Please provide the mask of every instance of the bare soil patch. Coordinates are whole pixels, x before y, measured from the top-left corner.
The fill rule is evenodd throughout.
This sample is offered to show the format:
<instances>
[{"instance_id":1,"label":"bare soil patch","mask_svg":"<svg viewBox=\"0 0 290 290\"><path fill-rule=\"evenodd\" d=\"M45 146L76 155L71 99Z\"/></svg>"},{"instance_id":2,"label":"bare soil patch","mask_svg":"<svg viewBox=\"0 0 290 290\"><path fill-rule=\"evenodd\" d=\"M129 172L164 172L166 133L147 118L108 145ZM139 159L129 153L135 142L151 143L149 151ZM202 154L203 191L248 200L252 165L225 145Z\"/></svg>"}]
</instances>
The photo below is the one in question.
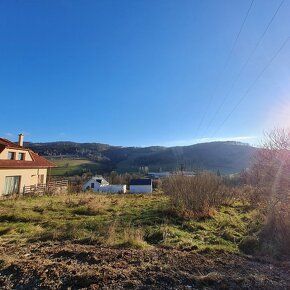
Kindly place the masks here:
<instances>
[{"instance_id":1,"label":"bare soil patch","mask_svg":"<svg viewBox=\"0 0 290 290\"><path fill-rule=\"evenodd\" d=\"M267 262L244 256L218 251L205 251L201 252L191 251L182 251L159 248L145 250L102 248L97 246L68 243L39 243L28 245L14 245L8 244L0 246L1 263L0 278L0 289L290 289L290 263Z\"/></svg>"}]
</instances>

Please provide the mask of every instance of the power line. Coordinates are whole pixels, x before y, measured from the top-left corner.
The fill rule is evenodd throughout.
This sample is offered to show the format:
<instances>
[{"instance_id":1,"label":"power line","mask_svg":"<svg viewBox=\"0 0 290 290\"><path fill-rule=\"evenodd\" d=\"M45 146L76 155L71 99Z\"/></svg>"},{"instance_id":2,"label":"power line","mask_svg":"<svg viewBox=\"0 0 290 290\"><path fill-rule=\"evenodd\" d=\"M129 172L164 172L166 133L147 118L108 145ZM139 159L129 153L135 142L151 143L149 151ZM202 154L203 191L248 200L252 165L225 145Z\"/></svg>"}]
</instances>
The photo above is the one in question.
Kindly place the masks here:
<instances>
[{"instance_id":1,"label":"power line","mask_svg":"<svg viewBox=\"0 0 290 290\"><path fill-rule=\"evenodd\" d=\"M231 84L230 88L224 96L219 106L215 112L208 125L206 130L208 130L211 126L216 117L221 110L229 96L237 81L238 81L242 74L245 68L246 68L252 57L255 53L257 49L262 41L268 30L274 20L280 9L285 1L286 0L282 0L279 5L275 12L272 16L266 27L259 38L256 44L238 73L235 78Z\"/></svg>"},{"instance_id":2,"label":"power line","mask_svg":"<svg viewBox=\"0 0 290 290\"><path fill-rule=\"evenodd\" d=\"M250 6L249 7L243 20L239 30L236 36L233 44L229 53L226 58L225 63L222 69L223 73L225 71L228 66L230 60L236 46L239 38L244 27L247 19L253 6L254 0L251 0ZM203 115L196 131L195 137L197 136L198 132L203 124L205 118L207 114L207 112L213 100L213 94L209 100L209 101L204 114ZM219 80L216 85L214 91L216 91L221 79L221 77L220 76Z\"/></svg>"},{"instance_id":3,"label":"power line","mask_svg":"<svg viewBox=\"0 0 290 290\"><path fill-rule=\"evenodd\" d=\"M212 137L218 132L231 116L233 113L247 96L252 89L256 83L262 76L268 68L273 62L282 50L286 45L289 40L290 40L290 36L286 38L286 39L279 48L270 60L264 67L259 74L250 85L244 94L235 105L228 115L226 117L222 122L220 126L217 129L211 136Z\"/></svg>"},{"instance_id":4,"label":"power line","mask_svg":"<svg viewBox=\"0 0 290 290\"><path fill-rule=\"evenodd\" d=\"M228 65L230 59L232 55L237 43L243 29L250 12L252 8L254 1L255 0L252 0L245 16L243 20L242 24L238 33L235 39L234 43L228 56L225 63L225 67L224 67L225 69Z\"/></svg>"}]
</instances>

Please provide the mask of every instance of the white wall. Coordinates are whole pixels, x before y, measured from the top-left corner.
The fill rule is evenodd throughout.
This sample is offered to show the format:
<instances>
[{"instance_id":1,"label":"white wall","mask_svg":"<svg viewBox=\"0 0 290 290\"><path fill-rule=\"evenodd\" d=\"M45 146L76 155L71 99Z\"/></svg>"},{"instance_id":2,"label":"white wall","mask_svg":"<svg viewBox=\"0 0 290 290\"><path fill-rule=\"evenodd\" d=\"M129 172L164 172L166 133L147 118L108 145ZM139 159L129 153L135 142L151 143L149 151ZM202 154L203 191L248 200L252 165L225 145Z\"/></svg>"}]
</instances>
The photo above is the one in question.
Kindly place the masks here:
<instances>
[{"instance_id":1,"label":"white wall","mask_svg":"<svg viewBox=\"0 0 290 290\"><path fill-rule=\"evenodd\" d=\"M93 179L92 179L88 181L83 185L83 190L85 191L89 187L94 192L112 193L117 193L121 192L122 193L126 193L126 185L101 185L96 181ZM91 188L91 183L94 183L94 188Z\"/></svg>"},{"instance_id":2,"label":"white wall","mask_svg":"<svg viewBox=\"0 0 290 290\"><path fill-rule=\"evenodd\" d=\"M152 193L152 185L130 185L130 192L133 193Z\"/></svg>"},{"instance_id":3,"label":"white wall","mask_svg":"<svg viewBox=\"0 0 290 290\"><path fill-rule=\"evenodd\" d=\"M88 180L88 181L84 183L83 188L84 191L87 190L88 187L91 188L91 183L94 183L94 187L96 188L93 188L94 191L101 186L100 185L100 184L93 179L92 179Z\"/></svg>"},{"instance_id":4,"label":"white wall","mask_svg":"<svg viewBox=\"0 0 290 290\"><path fill-rule=\"evenodd\" d=\"M103 186L98 189L102 191L100 192L115 193L126 193L126 185L105 185L107 186Z\"/></svg>"}]
</instances>

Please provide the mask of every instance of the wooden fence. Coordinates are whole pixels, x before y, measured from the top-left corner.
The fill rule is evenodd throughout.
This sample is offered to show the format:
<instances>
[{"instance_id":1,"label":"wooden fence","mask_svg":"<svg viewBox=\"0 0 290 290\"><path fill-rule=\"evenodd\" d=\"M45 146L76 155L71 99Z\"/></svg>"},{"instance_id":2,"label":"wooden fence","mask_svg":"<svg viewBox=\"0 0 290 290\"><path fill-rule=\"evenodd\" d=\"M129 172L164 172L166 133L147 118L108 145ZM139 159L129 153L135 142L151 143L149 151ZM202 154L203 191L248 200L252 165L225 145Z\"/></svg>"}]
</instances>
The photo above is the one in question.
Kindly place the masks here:
<instances>
[{"instance_id":1,"label":"wooden fence","mask_svg":"<svg viewBox=\"0 0 290 290\"><path fill-rule=\"evenodd\" d=\"M68 180L60 180L58 181L51 181L46 184L41 184L28 186L24 186L23 193L23 195L40 195L45 193L46 192L52 193L55 192L57 193L62 192L68 188Z\"/></svg>"},{"instance_id":2,"label":"wooden fence","mask_svg":"<svg viewBox=\"0 0 290 290\"><path fill-rule=\"evenodd\" d=\"M51 181L47 183L47 187L49 188L58 187L68 187L68 180L59 180L55 181Z\"/></svg>"}]
</instances>

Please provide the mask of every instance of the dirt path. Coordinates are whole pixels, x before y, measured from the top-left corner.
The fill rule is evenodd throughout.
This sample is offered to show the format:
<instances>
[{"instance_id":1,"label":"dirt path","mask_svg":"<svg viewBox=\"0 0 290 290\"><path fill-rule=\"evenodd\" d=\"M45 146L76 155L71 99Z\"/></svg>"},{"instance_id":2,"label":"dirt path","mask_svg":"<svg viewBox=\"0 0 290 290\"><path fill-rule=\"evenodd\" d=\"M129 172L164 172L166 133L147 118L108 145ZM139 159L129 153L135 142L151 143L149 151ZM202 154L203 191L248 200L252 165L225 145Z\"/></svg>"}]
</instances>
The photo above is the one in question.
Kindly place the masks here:
<instances>
[{"instance_id":1,"label":"dirt path","mask_svg":"<svg viewBox=\"0 0 290 290\"><path fill-rule=\"evenodd\" d=\"M19 246L11 245L0 246L1 263L2 267L0 273L0 285L1 289L119 289L273 289L290 289L290 263L276 264L258 261L250 258L220 252L210 253L183 252L174 250L157 249L151 250L111 249L93 246L68 243L64 244L58 243L54 244L36 244Z\"/></svg>"}]
</instances>

